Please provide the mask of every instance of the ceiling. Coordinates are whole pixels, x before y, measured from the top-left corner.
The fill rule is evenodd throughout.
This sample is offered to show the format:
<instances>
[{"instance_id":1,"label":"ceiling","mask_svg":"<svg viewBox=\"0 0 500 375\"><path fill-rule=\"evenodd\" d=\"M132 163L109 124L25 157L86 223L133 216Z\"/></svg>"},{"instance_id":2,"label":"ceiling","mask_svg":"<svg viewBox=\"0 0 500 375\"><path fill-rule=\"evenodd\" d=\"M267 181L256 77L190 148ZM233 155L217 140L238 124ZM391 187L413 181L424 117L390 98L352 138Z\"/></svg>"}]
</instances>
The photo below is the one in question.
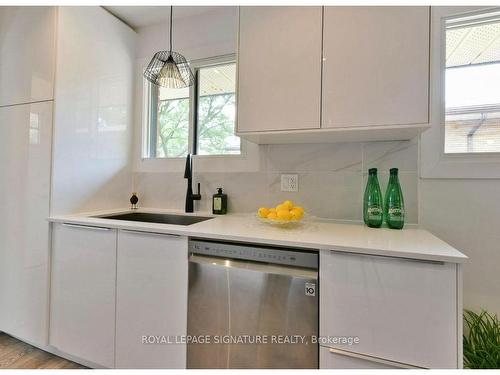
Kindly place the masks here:
<instances>
[{"instance_id":1,"label":"ceiling","mask_svg":"<svg viewBox=\"0 0 500 375\"><path fill-rule=\"evenodd\" d=\"M446 39L446 68L469 66L481 64L496 63L500 61L500 17L499 12L491 12L488 17L483 15L484 19L474 20L470 20L470 17L460 23L460 19L456 21L452 20L447 22Z\"/></svg>"},{"instance_id":2,"label":"ceiling","mask_svg":"<svg viewBox=\"0 0 500 375\"><path fill-rule=\"evenodd\" d=\"M104 8L119 18L130 26L135 29L146 26L168 21L170 14L170 6L105 6ZM203 6L175 6L173 9L173 13L174 19L200 15L211 11L217 7Z\"/></svg>"}]
</instances>

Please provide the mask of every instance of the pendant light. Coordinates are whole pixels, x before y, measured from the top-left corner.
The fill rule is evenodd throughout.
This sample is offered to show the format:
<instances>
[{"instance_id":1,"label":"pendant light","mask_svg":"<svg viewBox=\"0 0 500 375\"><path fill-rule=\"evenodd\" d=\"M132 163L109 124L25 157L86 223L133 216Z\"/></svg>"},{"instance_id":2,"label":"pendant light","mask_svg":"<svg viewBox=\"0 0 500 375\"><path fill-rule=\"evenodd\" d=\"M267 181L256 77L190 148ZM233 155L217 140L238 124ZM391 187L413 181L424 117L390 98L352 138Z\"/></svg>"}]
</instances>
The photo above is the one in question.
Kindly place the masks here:
<instances>
[{"instance_id":1,"label":"pendant light","mask_svg":"<svg viewBox=\"0 0 500 375\"><path fill-rule=\"evenodd\" d=\"M170 8L170 47L168 51L161 51L156 53L149 64L144 73L144 77L153 84L164 87L177 89L191 86L194 82L194 76L185 57L178 53L172 51L173 27L173 5Z\"/></svg>"}]
</instances>

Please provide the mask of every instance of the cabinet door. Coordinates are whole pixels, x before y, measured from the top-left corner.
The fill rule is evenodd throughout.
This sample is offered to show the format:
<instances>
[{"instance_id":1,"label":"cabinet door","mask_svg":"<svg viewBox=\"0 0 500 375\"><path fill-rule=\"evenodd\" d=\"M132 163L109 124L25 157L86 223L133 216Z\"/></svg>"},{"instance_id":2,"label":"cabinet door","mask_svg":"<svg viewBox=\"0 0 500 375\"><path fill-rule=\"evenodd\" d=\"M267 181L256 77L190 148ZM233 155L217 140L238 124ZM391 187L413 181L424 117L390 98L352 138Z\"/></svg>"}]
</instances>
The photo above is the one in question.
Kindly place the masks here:
<instances>
[{"instance_id":1,"label":"cabinet door","mask_svg":"<svg viewBox=\"0 0 500 375\"><path fill-rule=\"evenodd\" d=\"M320 347L320 369L389 369L406 368L404 366L375 358L366 357L352 353L338 351L325 347Z\"/></svg>"},{"instance_id":2,"label":"cabinet door","mask_svg":"<svg viewBox=\"0 0 500 375\"><path fill-rule=\"evenodd\" d=\"M254 7L240 7L239 29L237 110L238 114L237 128L239 132L247 132L320 128L321 63L321 43L322 11L321 7Z\"/></svg>"},{"instance_id":3,"label":"cabinet door","mask_svg":"<svg viewBox=\"0 0 500 375\"><path fill-rule=\"evenodd\" d=\"M128 231L120 231L118 238L117 293L116 368L186 368L186 346L182 344L156 343L150 341L155 336L167 339L187 334L188 253L186 237Z\"/></svg>"},{"instance_id":4,"label":"cabinet door","mask_svg":"<svg viewBox=\"0 0 500 375\"><path fill-rule=\"evenodd\" d=\"M56 224L53 229L50 334L49 343L61 351L105 367L114 368L114 362L116 269L116 230L65 224Z\"/></svg>"},{"instance_id":5,"label":"cabinet door","mask_svg":"<svg viewBox=\"0 0 500 375\"><path fill-rule=\"evenodd\" d=\"M428 123L429 48L429 7L325 7L324 18L322 109L322 128L388 125L421 124Z\"/></svg>"},{"instance_id":6,"label":"cabinet door","mask_svg":"<svg viewBox=\"0 0 500 375\"><path fill-rule=\"evenodd\" d=\"M55 61L55 30L56 26L55 13L55 7L37 7L33 6L17 7L2 7L0 9L0 106L25 103L53 99L53 92Z\"/></svg>"},{"instance_id":7,"label":"cabinet door","mask_svg":"<svg viewBox=\"0 0 500 375\"><path fill-rule=\"evenodd\" d=\"M49 224L47 220L49 212L52 126L52 102L45 102L0 108L0 196L4 198L0 207L1 226L0 231L0 330L37 345L46 345L48 325L48 287L47 282L49 275Z\"/></svg>"},{"instance_id":8,"label":"cabinet door","mask_svg":"<svg viewBox=\"0 0 500 375\"><path fill-rule=\"evenodd\" d=\"M414 366L429 368L456 368L458 340L457 333L457 279L456 264L436 263L416 260L335 252L323 251L320 254L320 336L346 336L359 338L359 344L348 346L329 342L321 344L344 350Z\"/></svg>"}]
</instances>

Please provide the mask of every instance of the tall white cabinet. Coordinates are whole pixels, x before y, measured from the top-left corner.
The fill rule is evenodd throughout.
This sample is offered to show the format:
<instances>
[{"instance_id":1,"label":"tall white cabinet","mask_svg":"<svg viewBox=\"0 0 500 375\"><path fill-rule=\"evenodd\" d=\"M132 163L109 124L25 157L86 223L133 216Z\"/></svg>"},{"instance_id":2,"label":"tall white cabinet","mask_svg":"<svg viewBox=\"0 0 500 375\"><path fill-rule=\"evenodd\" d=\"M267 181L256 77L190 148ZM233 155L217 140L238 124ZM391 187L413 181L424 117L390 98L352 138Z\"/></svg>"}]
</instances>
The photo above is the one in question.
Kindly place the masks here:
<instances>
[{"instance_id":1,"label":"tall white cabinet","mask_svg":"<svg viewBox=\"0 0 500 375\"><path fill-rule=\"evenodd\" d=\"M29 7L1 6L0 11L0 106L11 105L51 100L53 99L54 76L56 20L56 7Z\"/></svg>"},{"instance_id":2,"label":"tall white cabinet","mask_svg":"<svg viewBox=\"0 0 500 375\"><path fill-rule=\"evenodd\" d=\"M128 200L130 192L130 146L132 130L132 104L135 50L135 32L101 7L0 7L0 194L2 201L0 208L0 330L43 348L48 348L49 300L49 226L47 219L52 212L71 213L85 209L115 207Z\"/></svg>"},{"instance_id":3,"label":"tall white cabinet","mask_svg":"<svg viewBox=\"0 0 500 375\"><path fill-rule=\"evenodd\" d=\"M46 219L49 214L52 137L52 122L56 8L52 7L0 7L0 195L2 199L0 206L0 330L42 347L47 342L49 257L49 225Z\"/></svg>"}]
</instances>

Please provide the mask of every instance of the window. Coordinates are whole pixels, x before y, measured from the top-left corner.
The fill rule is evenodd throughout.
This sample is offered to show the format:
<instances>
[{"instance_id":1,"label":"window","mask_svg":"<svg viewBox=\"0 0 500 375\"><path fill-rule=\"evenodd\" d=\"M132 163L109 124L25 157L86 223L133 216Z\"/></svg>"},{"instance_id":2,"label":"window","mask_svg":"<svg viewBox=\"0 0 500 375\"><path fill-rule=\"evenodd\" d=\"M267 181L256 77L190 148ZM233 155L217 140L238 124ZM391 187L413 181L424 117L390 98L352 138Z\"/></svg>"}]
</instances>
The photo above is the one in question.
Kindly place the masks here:
<instances>
[{"instance_id":1,"label":"window","mask_svg":"<svg viewBox=\"0 0 500 375\"><path fill-rule=\"evenodd\" d=\"M489 153L500 152L500 11L449 18L445 21L446 39L445 70L445 153L449 154L464 153Z\"/></svg>"},{"instance_id":2,"label":"window","mask_svg":"<svg viewBox=\"0 0 500 375\"><path fill-rule=\"evenodd\" d=\"M150 94L148 102L149 114L147 124L147 140L144 154L145 158L181 158L190 153L201 155L241 155L241 146L239 137L235 136L236 102L235 92L236 66L233 60L222 59L212 60L208 62L194 63L192 67L195 77L195 83L192 87L183 89L170 89L149 85Z\"/></svg>"},{"instance_id":3,"label":"window","mask_svg":"<svg viewBox=\"0 0 500 375\"><path fill-rule=\"evenodd\" d=\"M202 155L240 154L240 138L234 135L235 126L236 106L235 87L236 67L233 62L232 64L221 65L203 68L198 69L198 88L197 113L198 117L197 122L197 154Z\"/></svg>"}]
</instances>

